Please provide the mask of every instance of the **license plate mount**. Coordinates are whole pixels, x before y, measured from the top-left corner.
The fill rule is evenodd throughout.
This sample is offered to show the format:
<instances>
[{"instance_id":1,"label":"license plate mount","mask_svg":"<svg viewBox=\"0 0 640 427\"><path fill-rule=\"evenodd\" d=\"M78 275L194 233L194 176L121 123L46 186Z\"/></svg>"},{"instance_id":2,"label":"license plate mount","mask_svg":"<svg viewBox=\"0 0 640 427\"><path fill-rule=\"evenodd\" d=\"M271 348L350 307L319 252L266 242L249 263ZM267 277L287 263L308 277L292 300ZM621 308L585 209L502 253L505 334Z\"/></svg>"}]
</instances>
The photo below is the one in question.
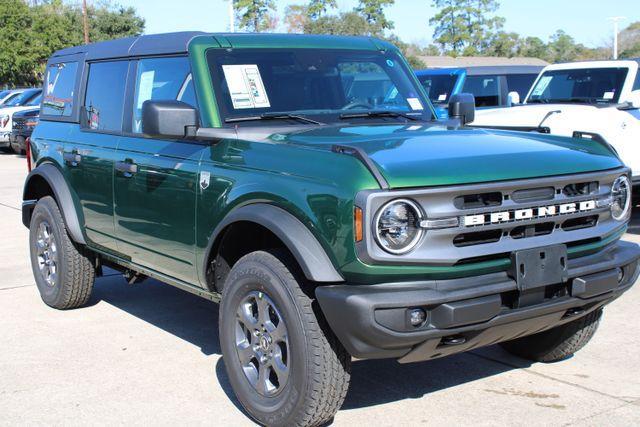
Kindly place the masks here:
<instances>
[{"instance_id":1,"label":"license plate mount","mask_svg":"<svg viewBox=\"0 0 640 427\"><path fill-rule=\"evenodd\" d=\"M525 291L550 285L566 282L568 277L567 268L567 246L562 244L524 250L513 252L511 256L512 264L511 276L516 280L518 290Z\"/></svg>"}]
</instances>

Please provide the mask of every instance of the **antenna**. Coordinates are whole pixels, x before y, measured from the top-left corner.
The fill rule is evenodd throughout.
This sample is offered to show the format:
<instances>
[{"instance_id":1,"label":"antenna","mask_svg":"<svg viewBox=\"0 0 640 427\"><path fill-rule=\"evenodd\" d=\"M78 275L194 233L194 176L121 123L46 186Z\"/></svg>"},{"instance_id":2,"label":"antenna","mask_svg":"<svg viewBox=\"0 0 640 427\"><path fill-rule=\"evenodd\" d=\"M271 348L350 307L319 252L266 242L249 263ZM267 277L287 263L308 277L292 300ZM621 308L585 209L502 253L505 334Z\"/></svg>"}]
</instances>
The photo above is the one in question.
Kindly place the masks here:
<instances>
[{"instance_id":1,"label":"antenna","mask_svg":"<svg viewBox=\"0 0 640 427\"><path fill-rule=\"evenodd\" d=\"M613 59L616 60L618 59L618 22L627 18L623 16L618 16L616 17L612 17L606 18L609 20L613 22Z\"/></svg>"}]
</instances>

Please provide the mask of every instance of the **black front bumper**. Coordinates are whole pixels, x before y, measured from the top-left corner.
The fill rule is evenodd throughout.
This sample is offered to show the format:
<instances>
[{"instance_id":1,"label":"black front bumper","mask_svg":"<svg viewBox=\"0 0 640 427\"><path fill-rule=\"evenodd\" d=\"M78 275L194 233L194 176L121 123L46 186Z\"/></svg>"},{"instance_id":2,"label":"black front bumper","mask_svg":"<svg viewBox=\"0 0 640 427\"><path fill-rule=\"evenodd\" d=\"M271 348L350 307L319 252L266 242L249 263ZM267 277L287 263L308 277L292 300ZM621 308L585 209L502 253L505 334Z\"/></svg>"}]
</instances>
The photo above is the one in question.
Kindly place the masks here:
<instances>
[{"instance_id":1,"label":"black front bumper","mask_svg":"<svg viewBox=\"0 0 640 427\"><path fill-rule=\"evenodd\" d=\"M568 261L568 280L564 283L543 287L526 296L518 290L516 282L504 272L461 279L373 285L337 285L316 287L316 295L321 308L333 331L352 356L363 359L374 358L398 358L401 363L428 360L532 334L572 321L612 301L632 286L639 274L640 247L636 244L620 241L595 254ZM416 308L422 308L428 317L424 324L414 328L409 321L409 311Z\"/></svg>"}]
</instances>

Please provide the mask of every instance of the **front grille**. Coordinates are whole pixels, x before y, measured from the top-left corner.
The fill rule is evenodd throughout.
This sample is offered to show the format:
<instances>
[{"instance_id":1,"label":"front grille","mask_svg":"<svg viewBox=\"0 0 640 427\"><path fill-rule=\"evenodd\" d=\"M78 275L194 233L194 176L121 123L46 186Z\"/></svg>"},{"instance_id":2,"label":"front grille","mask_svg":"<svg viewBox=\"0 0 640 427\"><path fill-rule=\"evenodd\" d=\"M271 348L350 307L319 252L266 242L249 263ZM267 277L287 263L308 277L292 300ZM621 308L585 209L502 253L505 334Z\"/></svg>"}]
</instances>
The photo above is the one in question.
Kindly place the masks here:
<instances>
[{"instance_id":1,"label":"front grille","mask_svg":"<svg viewBox=\"0 0 640 427\"><path fill-rule=\"evenodd\" d=\"M358 247L359 254L365 254L366 260L371 263L385 263L453 266L498 257L520 250L558 244L572 246L574 242L583 242L616 232L625 225L613 219L610 212L611 188L613 181L628 170L618 170L525 180L407 190L376 191L366 192L357 201L358 205L366 208L366 228L365 239ZM372 225L376 213L385 203L395 198L408 198L414 200L423 210L425 219L433 220L458 218L458 226L435 229L426 229L423 238L413 251L403 255L393 255L387 253L379 247L373 238Z\"/></svg>"},{"instance_id":2,"label":"front grille","mask_svg":"<svg viewBox=\"0 0 640 427\"><path fill-rule=\"evenodd\" d=\"M25 126L26 120L24 119L15 119L13 120L12 129L15 130L22 130Z\"/></svg>"}]
</instances>

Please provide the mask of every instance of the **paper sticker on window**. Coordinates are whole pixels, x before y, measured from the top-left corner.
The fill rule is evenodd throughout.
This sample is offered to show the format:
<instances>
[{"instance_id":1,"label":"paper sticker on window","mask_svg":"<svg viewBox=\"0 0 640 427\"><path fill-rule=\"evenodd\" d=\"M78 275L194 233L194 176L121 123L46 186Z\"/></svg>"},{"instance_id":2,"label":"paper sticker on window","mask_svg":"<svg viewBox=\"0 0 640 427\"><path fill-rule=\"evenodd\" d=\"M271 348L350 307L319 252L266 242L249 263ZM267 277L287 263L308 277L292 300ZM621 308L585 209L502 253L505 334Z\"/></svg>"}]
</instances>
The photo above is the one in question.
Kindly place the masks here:
<instances>
[{"instance_id":1,"label":"paper sticker on window","mask_svg":"<svg viewBox=\"0 0 640 427\"><path fill-rule=\"evenodd\" d=\"M234 109L265 108L269 108L270 104L260 73L257 65L223 65L223 70L231 98Z\"/></svg>"},{"instance_id":2,"label":"paper sticker on window","mask_svg":"<svg viewBox=\"0 0 640 427\"><path fill-rule=\"evenodd\" d=\"M417 98L407 98L407 101L412 110L423 110L423 107L421 101Z\"/></svg>"},{"instance_id":3,"label":"paper sticker on window","mask_svg":"<svg viewBox=\"0 0 640 427\"><path fill-rule=\"evenodd\" d=\"M137 105L138 110L142 109L142 106L144 102L151 99L152 97L155 70L146 71L141 74L139 80L138 92Z\"/></svg>"},{"instance_id":4,"label":"paper sticker on window","mask_svg":"<svg viewBox=\"0 0 640 427\"><path fill-rule=\"evenodd\" d=\"M438 101L445 101L447 97L447 94L440 94L438 97Z\"/></svg>"},{"instance_id":5,"label":"paper sticker on window","mask_svg":"<svg viewBox=\"0 0 640 427\"><path fill-rule=\"evenodd\" d=\"M545 76L541 77L538 83L532 93L532 96L540 96L546 89L551 81L552 77L554 76Z\"/></svg>"},{"instance_id":6,"label":"paper sticker on window","mask_svg":"<svg viewBox=\"0 0 640 427\"><path fill-rule=\"evenodd\" d=\"M615 94L616 93L612 91L608 91L603 94L603 99L608 100L610 100L614 98Z\"/></svg>"}]
</instances>

